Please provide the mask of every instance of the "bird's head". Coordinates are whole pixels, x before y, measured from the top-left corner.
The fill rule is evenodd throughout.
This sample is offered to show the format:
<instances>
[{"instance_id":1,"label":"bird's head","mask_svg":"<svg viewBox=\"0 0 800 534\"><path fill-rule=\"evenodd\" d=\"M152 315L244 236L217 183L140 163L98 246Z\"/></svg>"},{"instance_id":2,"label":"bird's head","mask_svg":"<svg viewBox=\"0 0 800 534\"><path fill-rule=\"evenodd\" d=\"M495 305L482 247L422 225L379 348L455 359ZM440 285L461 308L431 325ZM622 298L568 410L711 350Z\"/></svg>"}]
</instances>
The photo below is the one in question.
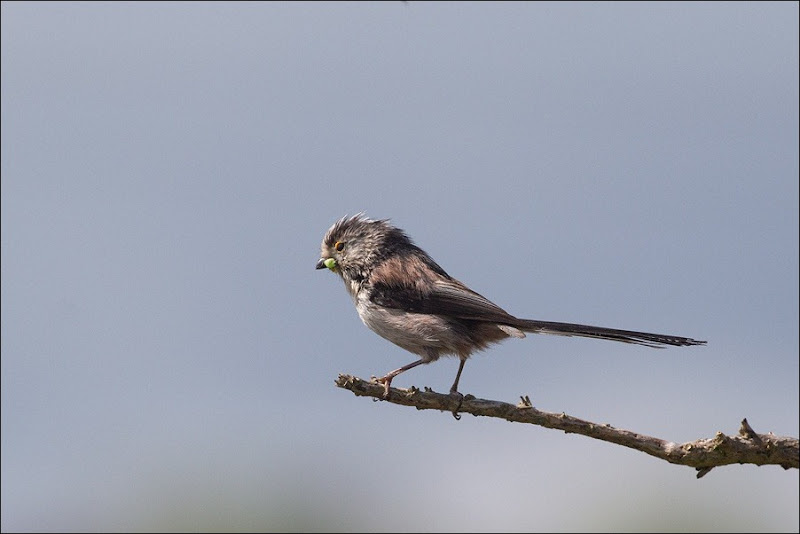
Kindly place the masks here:
<instances>
[{"instance_id":1,"label":"bird's head","mask_svg":"<svg viewBox=\"0 0 800 534\"><path fill-rule=\"evenodd\" d=\"M343 277L354 279L363 279L379 262L398 249L412 244L403 231L390 225L388 220L372 220L360 213L351 217L346 216L334 223L326 233L322 241L320 258L316 265L316 269L327 268Z\"/></svg>"}]
</instances>

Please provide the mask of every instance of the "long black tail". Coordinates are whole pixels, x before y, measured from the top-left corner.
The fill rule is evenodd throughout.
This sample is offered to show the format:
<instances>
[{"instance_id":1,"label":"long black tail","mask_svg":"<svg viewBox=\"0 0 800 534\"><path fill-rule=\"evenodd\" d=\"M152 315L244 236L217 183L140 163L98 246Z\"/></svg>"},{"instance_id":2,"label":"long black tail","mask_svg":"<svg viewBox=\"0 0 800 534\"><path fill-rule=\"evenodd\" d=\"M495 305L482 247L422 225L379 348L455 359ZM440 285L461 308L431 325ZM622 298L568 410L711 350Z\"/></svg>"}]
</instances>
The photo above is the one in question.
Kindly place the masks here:
<instances>
[{"instance_id":1,"label":"long black tail","mask_svg":"<svg viewBox=\"0 0 800 534\"><path fill-rule=\"evenodd\" d=\"M527 332L568 336L575 336L611 340L621 342L637 344L655 348L664 348L664 346L683 346L704 345L707 341L700 341L690 338L659 334L647 333L607 328L577 324L520 319L518 324L513 325L518 328Z\"/></svg>"}]
</instances>

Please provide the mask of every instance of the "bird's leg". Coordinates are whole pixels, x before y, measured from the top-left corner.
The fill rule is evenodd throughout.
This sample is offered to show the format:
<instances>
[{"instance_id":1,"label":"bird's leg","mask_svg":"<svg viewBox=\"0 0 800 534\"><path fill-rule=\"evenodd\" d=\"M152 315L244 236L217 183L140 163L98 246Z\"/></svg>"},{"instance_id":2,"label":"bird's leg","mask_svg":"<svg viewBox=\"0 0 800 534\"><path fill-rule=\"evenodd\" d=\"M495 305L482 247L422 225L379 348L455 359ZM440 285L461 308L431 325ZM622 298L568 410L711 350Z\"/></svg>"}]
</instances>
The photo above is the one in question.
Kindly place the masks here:
<instances>
[{"instance_id":1,"label":"bird's leg","mask_svg":"<svg viewBox=\"0 0 800 534\"><path fill-rule=\"evenodd\" d=\"M458 384L467 358L461 358L460 363L455 380L453 384L450 389L450 394L454 394L458 393Z\"/></svg>"},{"instance_id":2,"label":"bird's leg","mask_svg":"<svg viewBox=\"0 0 800 534\"><path fill-rule=\"evenodd\" d=\"M423 363L427 363L428 360L424 359L421 359L416 361L402 367L394 370L388 373L383 377L377 379L377 382L384 384L384 391L383 398L388 399L389 395L389 391L391 382L393 378L402 373Z\"/></svg>"},{"instance_id":3,"label":"bird's leg","mask_svg":"<svg viewBox=\"0 0 800 534\"><path fill-rule=\"evenodd\" d=\"M458 385L460 378L462 372L467 358L461 358L459 366L455 380L453 384L450 389L450 395L456 395L460 396L459 404L456 408L452 413L452 414L456 420L460 420L461 416L458 413L458 409L459 410L463 401L463 395L458 392Z\"/></svg>"}]
</instances>

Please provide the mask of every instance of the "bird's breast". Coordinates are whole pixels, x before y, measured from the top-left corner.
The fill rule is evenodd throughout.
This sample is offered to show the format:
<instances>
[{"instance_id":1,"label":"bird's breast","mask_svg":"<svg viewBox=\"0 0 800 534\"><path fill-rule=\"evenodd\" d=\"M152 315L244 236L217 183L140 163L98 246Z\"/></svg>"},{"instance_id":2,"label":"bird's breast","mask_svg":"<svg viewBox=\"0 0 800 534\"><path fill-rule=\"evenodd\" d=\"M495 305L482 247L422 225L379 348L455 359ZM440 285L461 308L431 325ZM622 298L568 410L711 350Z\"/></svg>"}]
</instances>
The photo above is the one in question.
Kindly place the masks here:
<instances>
[{"instance_id":1,"label":"bird's breast","mask_svg":"<svg viewBox=\"0 0 800 534\"><path fill-rule=\"evenodd\" d=\"M362 292L356 298L356 307L360 317L366 326L379 335L406 350L431 360L437 359L440 355L456 353L463 339L456 337L453 329L446 318L439 316L409 312L399 309L382 306L373 302Z\"/></svg>"}]
</instances>

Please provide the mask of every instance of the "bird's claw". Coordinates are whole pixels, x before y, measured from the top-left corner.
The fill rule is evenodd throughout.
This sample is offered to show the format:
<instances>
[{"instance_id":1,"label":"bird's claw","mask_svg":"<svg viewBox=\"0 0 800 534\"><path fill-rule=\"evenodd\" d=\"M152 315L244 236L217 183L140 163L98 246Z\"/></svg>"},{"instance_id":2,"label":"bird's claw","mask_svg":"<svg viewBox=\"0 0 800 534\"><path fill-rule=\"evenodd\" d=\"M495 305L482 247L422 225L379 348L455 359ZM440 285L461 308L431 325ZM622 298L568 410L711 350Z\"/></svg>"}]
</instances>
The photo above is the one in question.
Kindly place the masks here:
<instances>
[{"instance_id":1,"label":"bird's claw","mask_svg":"<svg viewBox=\"0 0 800 534\"><path fill-rule=\"evenodd\" d=\"M464 395L457 391L451 390L450 392L450 396L458 396L458 404L452 412L453 417L457 420L461 420L461 416L458 412L462 405L464 400Z\"/></svg>"}]
</instances>

